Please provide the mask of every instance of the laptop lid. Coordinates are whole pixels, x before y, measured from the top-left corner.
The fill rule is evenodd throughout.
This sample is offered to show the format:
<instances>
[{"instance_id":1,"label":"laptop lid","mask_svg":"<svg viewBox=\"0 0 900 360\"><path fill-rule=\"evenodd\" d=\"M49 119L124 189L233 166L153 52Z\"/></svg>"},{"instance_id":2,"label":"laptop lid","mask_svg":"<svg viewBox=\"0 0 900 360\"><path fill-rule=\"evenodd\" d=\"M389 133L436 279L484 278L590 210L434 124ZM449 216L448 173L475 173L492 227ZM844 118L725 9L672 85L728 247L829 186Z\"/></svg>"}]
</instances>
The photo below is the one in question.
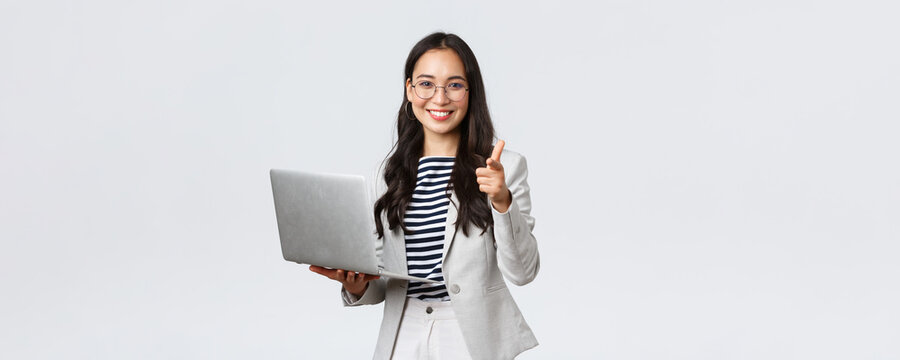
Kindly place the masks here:
<instances>
[{"instance_id":1,"label":"laptop lid","mask_svg":"<svg viewBox=\"0 0 900 360\"><path fill-rule=\"evenodd\" d=\"M284 259L293 262L374 274L379 274L375 250L376 238L365 181L363 176L315 173L300 171L272 169L270 173L280 240Z\"/></svg>"}]
</instances>

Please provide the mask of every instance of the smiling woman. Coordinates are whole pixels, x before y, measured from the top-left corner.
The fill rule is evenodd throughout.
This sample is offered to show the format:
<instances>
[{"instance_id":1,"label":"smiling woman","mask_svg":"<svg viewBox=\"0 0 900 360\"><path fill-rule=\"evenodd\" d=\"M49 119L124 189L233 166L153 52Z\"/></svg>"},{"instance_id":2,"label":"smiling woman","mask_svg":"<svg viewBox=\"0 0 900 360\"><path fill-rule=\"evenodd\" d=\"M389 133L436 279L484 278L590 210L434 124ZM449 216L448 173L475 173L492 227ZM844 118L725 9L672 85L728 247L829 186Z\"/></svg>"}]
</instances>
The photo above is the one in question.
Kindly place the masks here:
<instances>
[{"instance_id":1,"label":"smiling woman","mask_svg":"<svg viewBox=\"0 0 900 360\"><path fill-rule=\"evenodd\" d=\"M505 142L499 139L494 145L494 130L486 103L480 69L472 51L462 39L453 34L435 33L424 38L413 47L406 61L404 93L397 119L398 138L383 170L383 193L374 206L376 231L383 240L383 261L386 269L432 280L436 283L379 278L375 276L311 266L311 270L342 283L342 298L346 306L384 303L384 315L375 353L375 359L511 359L538 343L512 298L505 280L520 286L531 282L539 270L539 255L534 235L526 162L522 155L504 150Z\"/></svg>"}]
</instances>

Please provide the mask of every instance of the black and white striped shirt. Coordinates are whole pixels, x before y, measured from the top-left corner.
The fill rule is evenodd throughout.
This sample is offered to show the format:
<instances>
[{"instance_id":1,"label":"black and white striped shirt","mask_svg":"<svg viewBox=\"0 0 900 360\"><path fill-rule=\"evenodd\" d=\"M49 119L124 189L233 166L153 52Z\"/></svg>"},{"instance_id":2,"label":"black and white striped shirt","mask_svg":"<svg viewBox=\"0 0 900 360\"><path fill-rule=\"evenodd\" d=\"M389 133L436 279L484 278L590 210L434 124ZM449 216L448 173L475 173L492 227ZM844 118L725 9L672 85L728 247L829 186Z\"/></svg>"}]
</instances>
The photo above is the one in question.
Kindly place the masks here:
<instances>
[{"instance_id":1,"label":"black and white striped shirt","mask_svg":"<svg viewBox=\"0 0 900 360\"><path fill-rule=\"evenodd\" d=\"M407 208L403 223L409 231L405 235L408 273L412 276L424 277L440 281L439 285L414 281L410 281L407 296L427 301L449 301L450 297L443 282L442 263L444 239L447 212L450 205L448 194L450 188L449 181L454 162L454 157L442 156L426 156L419 160L416 186L410 203Z\"/></svg>"}]
</instances>

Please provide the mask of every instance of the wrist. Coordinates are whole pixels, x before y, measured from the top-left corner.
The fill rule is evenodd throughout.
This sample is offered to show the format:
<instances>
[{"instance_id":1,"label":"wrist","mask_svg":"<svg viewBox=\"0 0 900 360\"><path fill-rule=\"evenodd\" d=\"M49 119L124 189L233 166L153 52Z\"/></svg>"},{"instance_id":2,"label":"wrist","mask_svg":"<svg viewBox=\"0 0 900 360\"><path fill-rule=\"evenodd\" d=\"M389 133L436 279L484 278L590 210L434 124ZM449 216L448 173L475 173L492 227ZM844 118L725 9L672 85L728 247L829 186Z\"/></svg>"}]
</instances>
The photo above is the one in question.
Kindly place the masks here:
<instances>
[{"instance_id":1,"label":"wrist","mask_svg":"<svg viewBox=\"0 0 900 360\"><path fill-rule=\"evenodd\" d=\"M360 298L364 295L366 288L367 290L368 282L361 287L357 289L353 289L349 288L345 285L344 288L347 292L354 296L358 298Z\"/></svg>"},{"instance_id":2,"label":"wrist","mask_svg":"<svg viewBox=\"0 0 900 360\"><path fill-rule=\"evenodd\" d=\"M504 213L508 210L511 205L511 192L506 188L505 196L501 197L496 197L491 200L492 205L496 211L501 212L499 213Z\"/></svg>"}]
</instances>

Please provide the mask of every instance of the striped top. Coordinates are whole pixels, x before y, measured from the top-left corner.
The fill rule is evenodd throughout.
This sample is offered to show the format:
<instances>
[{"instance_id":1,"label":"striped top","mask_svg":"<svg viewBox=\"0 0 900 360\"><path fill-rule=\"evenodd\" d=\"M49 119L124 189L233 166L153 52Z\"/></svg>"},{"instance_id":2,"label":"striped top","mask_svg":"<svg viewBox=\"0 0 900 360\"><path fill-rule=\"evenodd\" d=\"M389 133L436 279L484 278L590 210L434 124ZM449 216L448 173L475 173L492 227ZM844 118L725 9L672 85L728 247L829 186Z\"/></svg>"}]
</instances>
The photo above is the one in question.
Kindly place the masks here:
<instances>
[{"instance_id":1,"label":"striped top","mask_svg":"<svg viewBox=\"0 0 900 360\"><path fill-rule=\"evenodd\" d=\"M447 193L451 187L449 181L454 162L454 157L440 156L426 156L419 159L416 187L404 217L404 224L409 231L404 234L405 238L408 270L409 275L428 278L443 282L442 263L445 225L450 200ZM407 296L427 301L449 301L450 298L444 283L432 284L415 281L410 281Z\"/></svg>"}]
</instances>

